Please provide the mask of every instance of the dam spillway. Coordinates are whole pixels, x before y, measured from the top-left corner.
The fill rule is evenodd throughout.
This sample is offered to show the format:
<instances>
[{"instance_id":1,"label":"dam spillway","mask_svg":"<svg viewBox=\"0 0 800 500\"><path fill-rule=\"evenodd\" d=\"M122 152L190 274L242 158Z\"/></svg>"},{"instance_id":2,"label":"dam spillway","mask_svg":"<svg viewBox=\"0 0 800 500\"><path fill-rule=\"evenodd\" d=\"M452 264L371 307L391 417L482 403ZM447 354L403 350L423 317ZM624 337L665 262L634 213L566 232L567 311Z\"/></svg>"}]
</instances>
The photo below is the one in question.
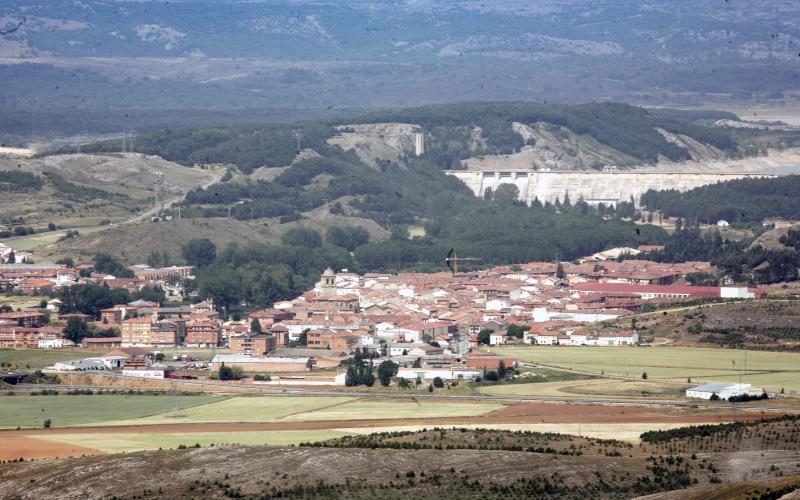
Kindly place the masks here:
<instances>
[{"instance_id":1,"label":"dam spillway","mask_svg":"<svg viewBox=\"0 0 800 500\"><path fill-rule=\"evenodd\" d=\"M519 189L519 200L529 204L536 199L543 203L555 203L556 199L563 201L567 193L572 202L582 199L591 205L615 205L620 202L633 200L638 208L642 194L649 190L671 190L685 191L701 186L743 178L771 178L777 175L754 173L699 173L622 170L611 172L585 171L541 171L519 170L485 171L450 170L445 173L461 180L479 197L483 197L488 188L495 192L502 184L513 184Z\"/></svg>"}]
</instances>

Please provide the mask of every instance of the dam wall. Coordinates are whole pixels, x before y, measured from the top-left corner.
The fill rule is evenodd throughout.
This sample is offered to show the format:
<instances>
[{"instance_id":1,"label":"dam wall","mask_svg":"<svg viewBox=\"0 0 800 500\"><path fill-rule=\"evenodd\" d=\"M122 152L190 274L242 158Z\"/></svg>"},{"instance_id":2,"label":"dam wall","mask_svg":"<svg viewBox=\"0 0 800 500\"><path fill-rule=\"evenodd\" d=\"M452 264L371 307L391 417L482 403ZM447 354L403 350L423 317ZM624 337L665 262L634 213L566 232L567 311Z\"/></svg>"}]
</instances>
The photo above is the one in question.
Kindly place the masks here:
<instances>
[{"instance_id":1,"label":"dam wall","mask_svg":"<svg viewBox=\"0 0 800 500\"><path fill-rule=\"evenodd\" d=\"M474 171L452 170L445 173L461 180L479 197L483 197L487 189L494 191L503 184L515 184L519 191L519 199L529 204L536 198L543 203L547 202L554 203L557 199L563 201L567 193L573 203L581 198L591 205L615 205L619 202L634 200L635 205L639 208L641 195L650 190L674 190L685 191L705 185L742 178L770 178L776 175L752 173L691 173L628 171L601 172L593 171L541 171L519 170L497 171Z\"/></svg>"}]
</instances>

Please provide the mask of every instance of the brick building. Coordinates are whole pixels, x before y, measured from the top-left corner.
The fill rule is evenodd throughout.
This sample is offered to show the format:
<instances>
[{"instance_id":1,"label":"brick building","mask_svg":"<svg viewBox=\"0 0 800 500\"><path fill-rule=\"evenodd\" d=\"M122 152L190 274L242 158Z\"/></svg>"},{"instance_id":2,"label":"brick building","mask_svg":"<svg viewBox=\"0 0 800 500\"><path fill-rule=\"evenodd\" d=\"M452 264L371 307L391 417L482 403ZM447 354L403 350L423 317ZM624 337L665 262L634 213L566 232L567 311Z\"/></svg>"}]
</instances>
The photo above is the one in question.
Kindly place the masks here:
<instances>
[{"instance_id":1,"label":"brick building","mask_svg":"<svg viewBox=\"0 0 800 500\"><path fill-rule=\"evenodd\" d=\"M245 355L260 356L268 354L276 349L276 337L268 335L253 335L249 336L231 337L230 344L231 353L235 355Z\"/></svg>"},{"instance_id":2,"label":"brick building","mask_svg":"<svg viewBox=\"0 0 800 500\"><path fill-rule=\"evenodd\" d=\"M120 328L123 347L140 346L150 346L153 341L153 324L150 318L146 317L133 318L122 321Z\"/></svg>"},{"instance_id":3,"label":"brick building","mask_svg":"<svg viewBox=\"0 0 800 500\"><path fill-rule=\"evenodd\" d=\"M221 326L218 321L208 320L199 320L187 324L186 329L186 345L190 347L215 347L219 345L221 341Z\"/></svg>"}]
</instances>

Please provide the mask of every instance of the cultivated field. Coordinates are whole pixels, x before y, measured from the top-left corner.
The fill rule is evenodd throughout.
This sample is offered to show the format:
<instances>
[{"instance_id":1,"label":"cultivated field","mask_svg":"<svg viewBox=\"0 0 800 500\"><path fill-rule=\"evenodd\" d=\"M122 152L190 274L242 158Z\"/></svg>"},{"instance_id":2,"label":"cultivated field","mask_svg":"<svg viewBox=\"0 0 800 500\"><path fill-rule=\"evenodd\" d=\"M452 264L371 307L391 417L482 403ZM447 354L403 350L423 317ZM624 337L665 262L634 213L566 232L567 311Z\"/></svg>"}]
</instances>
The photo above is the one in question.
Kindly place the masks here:
<instances>
[{"instance_id":1,"label":"cultivated field","mask_svg":"<svg viewBox=\"0 0 800 500\"><path fill-rule=\"evenodd\" d=\"M656 347L582 347L560 346L497 347L496 352L517 357L522 362L528 362L592 373L627 377L640 380L646 371L649 380L685 382L691 377L692 383L712 381L738 381L740 377L743 382L762 387L770 391L800 391L800 353L793 353L702 348Z\"/></svg>"},{"instance_id":2,"label":"cultivated field","mask_svg":"<svg viewBox=\"0 0 800 500\"><path fill-rule=\"evenodd\" d=\"M279 431L208 432L182 432L146 433L88 434L84 433L70 434L65 433L36 435L36 439L88 448L108 453L118 453L160 449L176 449L182 445L189 447L198 444L204 447L212 445L260 445L283 446L295 445L307 441L325 440L349 435L349 433L328 429L321 430Z\"/></svg>"},{"instance_id":3,"label":"cultivated field","mask_svg":"<svg viewBox=\"0 0 800 500\"><path fill-rule=\"evenodd\" d=\"M479 388L479 393L490 395L525 396L539 396L573 398L599 397L649 399L677 399L683 397L689 384L665 381L649 381L610 379L598 379L565 381L538 383L525 383L501 384Z\"/></svg>"},{"instance_id":4,"label":"cultivated field","mask_svg":"<svg viewBox=\"0 0 800 500\"><path fill-rule=\"evenodd\" d=\"M348 421L353 420L432 418L447 417L466 417L482 415L506 406L498 403L466 402L451 402L439 400L399 400L361 399L345 397L328 397L265 396L261 397L237 397L187 409L179 413L168 411L143 418L125 419L106 422L107 426L130 425L178 424L225 422L242 422L246 423L275 422Z\"/></svg>"},{"instance_id":5,"label":"cultivated field","mask_svg":"<svg viewBox=\"0 0 800 500\"><path fill-rule=\"evenodd\" d=\"M0 428L41 428L44 420L50 419L53 427L106 424L107 422L123 419L136 419L155 414L166 415L181 413L188 408L200 405L207 405L221 398L213 396L183 396L107 395L41 396L18 395L14 396L0 396Z\"/></svg>"}]
</instances>

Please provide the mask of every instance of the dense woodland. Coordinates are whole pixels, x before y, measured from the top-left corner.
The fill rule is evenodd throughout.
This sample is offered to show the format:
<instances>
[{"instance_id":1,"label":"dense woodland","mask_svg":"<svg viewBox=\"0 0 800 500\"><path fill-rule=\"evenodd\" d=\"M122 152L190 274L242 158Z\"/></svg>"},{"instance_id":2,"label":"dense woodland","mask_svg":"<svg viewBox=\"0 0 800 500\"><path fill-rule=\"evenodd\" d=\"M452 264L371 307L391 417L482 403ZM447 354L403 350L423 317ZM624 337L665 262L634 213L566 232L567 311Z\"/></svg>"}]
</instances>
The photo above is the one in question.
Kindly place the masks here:
<instances>
[{"instance_id":1,"label":"dense woodland","mask_svg":"<svg viewBox=\"0 0 800 500\"><path fill-rule=\"evenodd\" d=\"M715 223L719 220L724 220L730 223L759 223L769 217L782 217L788 219L800 219L800 175L791 175L777 178L749 179L739 179L696 188L686 192L679 192L675 190L661 191L648 191L641 198L641 204L651 211L658 211L667 216L695 219L705 222Z\"/></svg>"},{"instance_id":2,"label":"dense woodland","mask_svg":"<svg viewBox=\"0 0 800 500\"><path fill-rule=\"evenodd\" d=\"M600 142L643 162L655 162L660 156L675 160L689 159L687 151L667 141L654 127L659 127L676 134L685 134L734 155L738 150L733 130L703 126L691 121L701 117L731 117L717 114L686 115L676 111L649 111L635 106L613 103L597 103L578 105L564 105L523 102L477 102L429 106L371 113L360 116L310 121L292 124L273 124L195 129L175 129L142 135L136 138L136 150L185 164L206 163L233 163L246 173L261 166L283 166L289 164L297 152L296 132L301 134L300 148L311 148L324 155L330 149L324 141L335 134L334 126L355 123L403 122L420 125L429 137L424 159L440 168L451 168L458 165L457 161L477 152L470 149L469 133L475 127L481 128L487 147L477 153L508 153L519 150L524 144L522 138L512 130L511 122L533 123L544 122L565 127L578 134L590 135ZM119 141L110 141L83 148L86 152L119 150Z\"/></svg>"},{"instance_id":3,"label":"dense woodland","mask_svg":"<svg viewBox=\"0 0 800 500\"><path fill-rule=\"evenodd\" d=\"M137 137L135 149L186 164L213 162L232 164L244 175L261 166L289 166L270 182L239 175L227 175L222 183L190 192L182 208L182 217L232 217L242 220L269 218L281 223L302 219L306 213L328 202L331 213L371 219L392 232L391 239L371 242L366 231L351 227L334 228L325 234L289 232L280 245L237 245L216 249L197 262L199 293L228 308L242 302L263 306L297 295L310 287L325 267L348 268L357 272L410 270L437 271L444 269L444 258L452 247L459 255L481 258L480 265L575 259L610 247L665 243L666 249L652 258L666 261L709 260L740 281L776 281L796 274L796 253L746 249L744 244L724 241L717 235L701 236L696 221L705 219L704 206L722 208L714 217L733 221L757 221L766 214L792 216L800 207L792 195L798 191L800 179L737 181L684 193L648 193L644 199L649 208L694 221L671 235L659 228L630 221L639 216L632 204L593 208L581 200L561 200L553 205L534 202L530 207L518 202L511 185L478 200L461 182L441 172L476 151L470 149L470 130L480 126L485 143L481 152L505 153L518 150L523 144L521 137L512 131L511 122L550 122L590 136L636 159L650 162L660 157L682 160L688 152L665 140L654 127L686 135L737 155L737 131L700 125L730 115L717 113L687 113L671 110L649 110L621 104L556 105L508 102L429 106L368 114L360 117L287 124L172 130ZM366 166L355 154L326 144L338 124L398 122L419 124L430 138L424 156L403 159L399 164L380 161L376 167ZM296 161L297 147L313 149L323 157ZM424 229L424 236L409 237L410 226ZM734 200L743 203L744 209L730 213ZM764 197L778 197L778 204L764 203ZM109 144L96 144L94 150L101 150Z\"/></svg>"},{"instance_id":4,"label":"dense woodland","mask_svg":"<svg viewBox=\"0 0 800 500\"><path fill-rule=\"evenodd\" d=\"M664 262L709 261L719 269L722 274L729 277L735 282L752 284L781 282L798 279L798 269L800 269L800 253L793 250L772 250L756 245L750 245L750 240L734 241L723 239L718 231L702 232L697 222L690 224L683 224L679 221L675 232L665 240L664 251L648 253L648 259Z\"/></svg>"}]
</instances>

